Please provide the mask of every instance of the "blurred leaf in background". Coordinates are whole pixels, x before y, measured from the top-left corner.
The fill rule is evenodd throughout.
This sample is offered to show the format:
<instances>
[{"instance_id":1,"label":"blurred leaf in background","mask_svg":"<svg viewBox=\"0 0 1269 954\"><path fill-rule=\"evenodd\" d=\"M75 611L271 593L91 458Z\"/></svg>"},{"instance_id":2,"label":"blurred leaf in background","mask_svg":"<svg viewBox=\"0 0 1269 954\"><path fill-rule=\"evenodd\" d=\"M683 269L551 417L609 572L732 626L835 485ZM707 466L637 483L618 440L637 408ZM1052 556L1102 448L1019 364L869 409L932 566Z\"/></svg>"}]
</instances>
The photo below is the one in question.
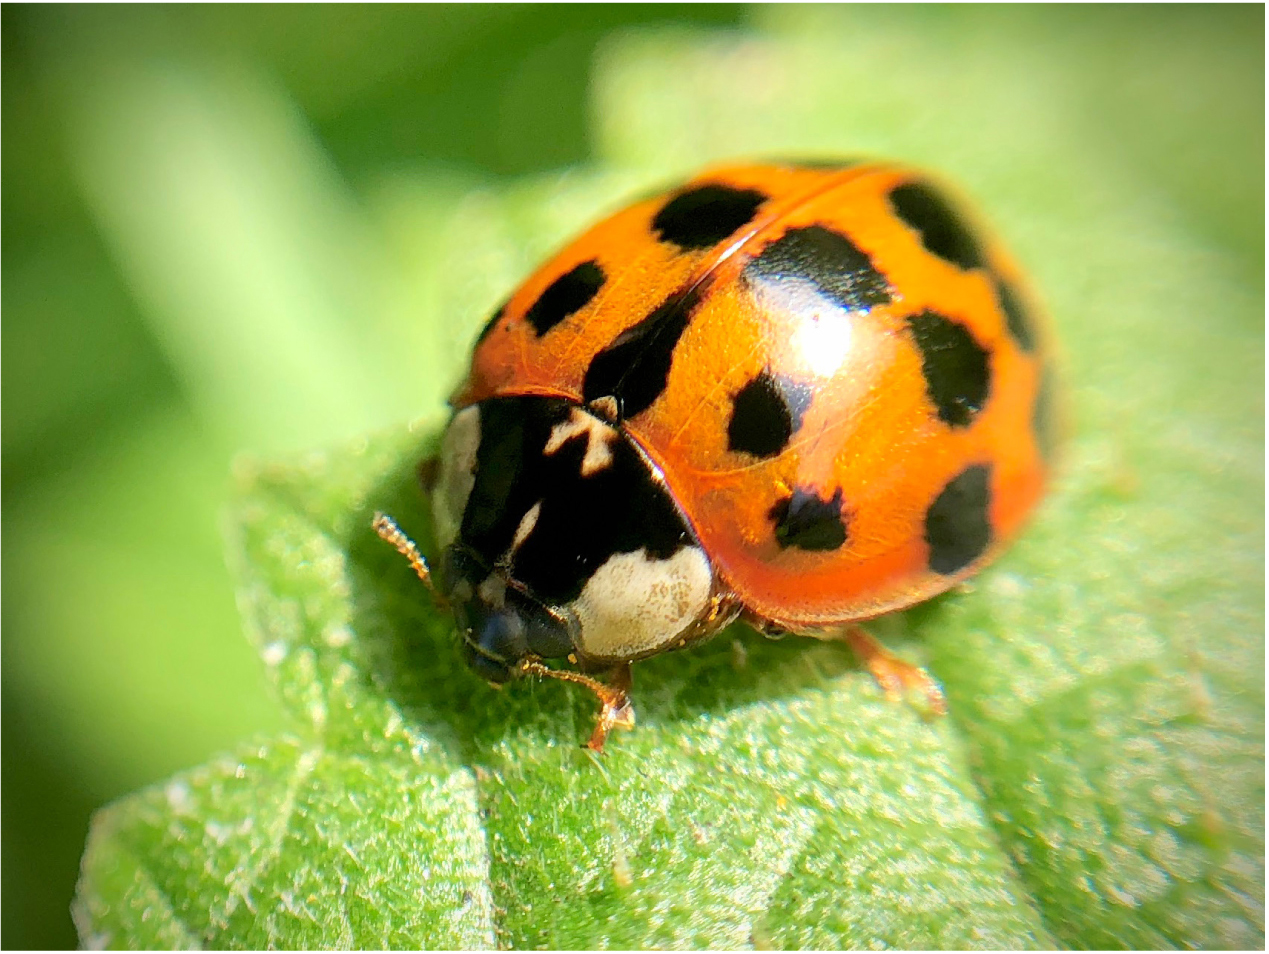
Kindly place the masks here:
<instances>
[{"instance_id":1,"label":"blurred leaf in background","mask_svg":"<svg viewBox=\"0 0 1269 954\"><path fill-rule=\"evenodd\" d=\"M87 903L98 930L139 943L565 943L888 943L1253 946L1263 942L1263 17L1261 8L1165 9L582 7L24 9L3 9L5 407L4 946L74 943L65 915L89 808L248 738L275 738L119 805L97 831ZM409 464L410 435L254 478L273 497L254 525L296 549L252 548L258 644L290 716L274 711L232 608L215 525L233 450L302 450L422 413L434 422L481 318L553 244L629 193L723 155L896 154L944 172L979 197L1048 293L1061 329L1077 427L1065 484L1043 520L976 593L893 621L896 640L916 633L951 695L955 719L930 730L871 700L867 684L823 648L757 647L754 672L700 697L700 674L716 673L726 645L651 663L638 697L644 726L599 776L563 757L587 706L545 686L468 712L483 691L442 652L409 653L419 595L387 553L358 551L352 528L370 484ZM790 746L844 781L827 795L790 762L752 773L752 741L800 732L824 717L871 726L849 747ZM727 810L689 797L720 741L736 749L735 769L793 785L784 801L737 780ZM233 852L259 845L242 822L300 798L320 828L305 832L282 811L266 868L234 868ZM352 616L330 562L292 559L324 538L307 525L338 527L365 602ZM658 913L717 831L740 880L703 868L689 882L701 909ZM520 804L559 797L584 809L556 852ZM886 868L886 818L952 833L898 851L921 869ZM943 887L921 918L886 899L916 875ZM344 872L360 898L341 910L294 907ZM259 886L276 916L257 920L223 896L230 886ZM312 749L313 715L348 701L326 755ZM615 858L664 844L625 895ZM183 910L135 924L90 905L125 898L138 917L162 903ZM403 858L423 895L392 894ZM726 907L739 891L763 917L748 923ZM456 838L448 848L411 838L421 826ZM865 838L823 823L845 808ZM769 854L770 838L801 846L789 859ZM316 629L294 633L296 596ZM445 624L423 621L427 638L448 646ZM770 871L745 868L751 850L771 859ZM590 170L536 175L593 158ZM560 908L525 907L559 894Z\"/></svg>"},{"instance_id":2,"label":"blurred leaf in background","mask_svg":"<svg viewBox=\"0 0 1269 954\"><path fill-rule=\"evenodd\" d=\"M3 52L3 490L5 502L3 644L3 946L74 947L69 907L89 813L96 805L283 724L240 629L219 528L232 454L240 449L289 450L315 446L419 413L453 378L423 376L435 340L455 341L464 329L416 318L446 304L412 271L414 247L398 245L401 211L376 208L373 196L384 176L426 182L401 209L440 209L498 178L580 162L587 157L586 81L594 44L615 27L644 23L733 24L738 7L325 6L321 7L13 7L0 11ZM469 277L482 307L498 295L503 271ZM525 267L517 249L509 270Z\"/></svg>"}]
</instances>

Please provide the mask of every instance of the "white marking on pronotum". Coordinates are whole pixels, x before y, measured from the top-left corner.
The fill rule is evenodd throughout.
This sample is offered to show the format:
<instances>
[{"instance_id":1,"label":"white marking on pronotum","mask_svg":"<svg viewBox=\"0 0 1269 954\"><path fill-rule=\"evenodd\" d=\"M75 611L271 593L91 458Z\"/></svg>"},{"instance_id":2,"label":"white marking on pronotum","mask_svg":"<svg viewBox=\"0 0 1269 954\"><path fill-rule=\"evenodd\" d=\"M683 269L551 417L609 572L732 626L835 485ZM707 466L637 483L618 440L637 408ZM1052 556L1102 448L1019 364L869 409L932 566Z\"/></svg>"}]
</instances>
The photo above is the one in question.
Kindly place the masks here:
<instances>
[{"instance_id":1,"label":"white marking on pronotum","mask_svg":"<svg viewBox=\"0 0 1269 954\"><path fill-rule=\"evenodd\" d=\"M453 543L461 527L464 511L475 481L475 464L481 436L479 408L474 405L457 412L451 422L442 441L440 474L434 493L434 516L438 543L443 549Z\"/></svg>"},{"instance_id":2,"label":"white marking on pronotum","mask_svg":"<svg viewBox=\"0 0 1269 954\"><path fill-rule=\"evenodd\" d=\"M534 528L539 517L543 501L538 501L523 516L514 535L511 547L512 552L516 551L522 545Z\"/></svg>"},{"instance_id":3,"label":"white marking on pronotum","mask_svg":"<svg viewBox=\"0 0 1269 954\"><path fill-rule=\"evenodd\" d=\"M581 647L586 654L598 658L626 658L650 652L667 645L704 613L710 598L712 574L709 562L699 547L683 547L666 560L650 559L645 547L631 553L616 553L595 571L572 606L580 624Z\"/></svg>"},{"instance_id":4,"label":"white marking on pronotum","mask_svg":"<svg viewBox=\"0 0 1269 954\"><path fill-rule=\"evenodd\" d=\"M589 476L612 465L611 443L617 439L617 432L604 422L579 408L573 408L567 421L557 424L552 430L544 449L544 454L553 455L570 439L581 434L587 435L587 448L581 466L581 476Z\"/></svg>"}]
</instances>

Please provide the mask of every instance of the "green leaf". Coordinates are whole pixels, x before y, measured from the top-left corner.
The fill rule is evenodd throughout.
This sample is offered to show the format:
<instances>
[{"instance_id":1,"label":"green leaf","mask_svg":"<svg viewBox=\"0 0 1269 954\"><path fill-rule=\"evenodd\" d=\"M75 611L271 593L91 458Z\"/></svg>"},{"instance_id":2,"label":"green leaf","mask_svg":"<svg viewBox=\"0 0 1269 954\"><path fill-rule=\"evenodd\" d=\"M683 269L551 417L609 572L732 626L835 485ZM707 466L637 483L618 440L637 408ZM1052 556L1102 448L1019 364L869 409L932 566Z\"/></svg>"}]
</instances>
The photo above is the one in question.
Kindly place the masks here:
<instances>
[{"instance_id":1,"label":"green leaf","mask_svg":"<svg viewBox=\"0 0 1269 954\"><path fill-rule=\"evenodd\" d=\"M410 433L376 439L360 450L244 472L245 496L237 511L241 604L253 638L305 740L266 744L107 810L87 851L80 928L110 942L268 946L481 946L496 921L499 941L514 946L736 946L759 941L821 945L832 942L1032 947L1050 942L983 813L952 728L886 702L840 646L767 642L748 632L725 635L704 651L654 661L644 668L638 731L614 740L605 759L590 758L577 746L594 714L594 702L564 686L524 684L496 694L464 669L455 650L451 623L431 608L406 564L369 530L372 509L392 511L422 541L430 528L408 468L427 451Z\"/></svg>"},{"instance_id":2,"label":"green leaf","mask_svg":"<svg viewBox=\"0 0 1269 954\"><path fill-rule=\"evenodd\" d=\"M294 736L264 742L109 807L97 817L86 853L75 914L84 942L134 946L725 947L1256 947L1264 945L1263 576L1263 298L1242 257L1221 245L1243 227L1217 228L1229 187L1171 202L1173 178L1092 145L1091 128L1123 104L1098 102L1100 35L1134 39L1138 63L1165 63L1178 35L1116 12L1095 23L1034 15L799 9L763 12L772 39L651 34L607 47L596 80L601 152L626 168L614 177L544 183L480 199L486 245L447 246L429 299L475 333L493 273L512 283L520 260L503 250L519 235L557 238L570 209L611 207L622 189L733 151L880 152L911 157L968 183L1033 270L1053 309L1071 428L1060 481L1023 540L969 587L873 625L887 644L926 663L946 686L952 713L932 722L887 701L841 645L791 639L773 643L737 626L704 645L636 667L637 729L614 736L602 759L582 751L596 703L569 685L522 682L495 693L461 665L452 629L403 561L369 530L374 510L389 512L429 551L430 522L414 471L433 448L441 418L287 464L243 464L230 544L246 626L294 723ZM1179 83L1161 67L1133 95L1156 104ZM433 218L427 231L460 230L471 206ZM1261 170L1228 165L1254 194ZM458 277L497 260L471 289Z\"/></svg>"},{"instance_id":3,"label":"green leaf","mask_svg":"<svg viewBox=\"0 0 1269 954\"><path fill-rule=\"evenodd\" d=\"M359 752L337 752L291 738L257 746L173 780L99 816L85 860L100 889L75 912L87 944L183 949L213 943L260 949L299 948L490 947L493 937L487 863L473 774L401 739L384 740ZM102 903L105 896L122 900L114 905Z\"/></svg>"}]
</instances>

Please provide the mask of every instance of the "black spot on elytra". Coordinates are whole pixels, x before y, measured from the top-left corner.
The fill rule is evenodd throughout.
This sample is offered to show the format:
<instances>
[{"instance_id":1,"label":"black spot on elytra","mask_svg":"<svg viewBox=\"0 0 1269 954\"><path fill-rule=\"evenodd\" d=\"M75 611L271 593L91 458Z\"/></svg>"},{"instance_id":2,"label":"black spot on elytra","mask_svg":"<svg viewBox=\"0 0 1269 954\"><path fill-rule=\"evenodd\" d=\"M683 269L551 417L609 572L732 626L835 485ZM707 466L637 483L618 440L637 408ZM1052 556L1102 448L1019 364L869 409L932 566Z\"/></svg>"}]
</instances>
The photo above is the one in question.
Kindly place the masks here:
<instances>
[{"instance_id":1,"label":"black spot on elytra","mask_svg":"<svg viewBox=\"0 0 1269 954\"><path fill-rule=\"evenodd\" d=\"M1035 337L1031 319L1016 292L1009 283L996 275L994 282L996 297L1005 316L1008 331L1023 351L1032 352L1035 347Z\"/></svg>"},{"instance_id":2,"label":"black spot on elytra","mask_svg":"<svg viewBox=\"0 0 1269 954\"><path fill-rule=\"evenodd\" d=\"M761 251L744 269L745 279L757 283L803 282L811 284L823 295L847 311L862 311L891 301L891 287L885 276L876 269L868 255L861 250L846 236L822 226L815 225L788 231Z\"/></svg>"},{"instance_id":3,"label":"black spot on elytra","mask_svg":"<svg viewBox=\"0 0 1269 954\"><path fill-rule=\"evenodd\" d=\"M507 306L505 301L491 316L485 323L477 337L476 341L476 345L482 343L494 329L503 317Z\"/></svg>"},{"instance_id":4,"label":"black spot on elytra","mask_svg":"<svg viewBox=\"0 0 1269 954\"><path fill-rule=\"evenodd\" d=\"M937 409L939 418L953 427L967 427L986 401L991 386L991 373L989 355L965 326L943 315L928 310L906 319L920 352L927 393Z\"/></svg>"},{"instance_id":5,"label":"black spot on elytra","mask_svg":"<svg viewBox=\"0 0 1269 954\"><path fill-rule=\"evenodd\" d=\"M538 337L543 336L554 327L584 307L593 299L607 279L597 261L591 260L580 264L551 283L529 309L525 316L526 321L533 326Z\"/></svg>"},{"instance_id":6,"label":"black spot on elytra","mask_svg":"<svg viewBox=\"0 0 1269 954\"><path fill-rule=\"evenodd\" d=\"M769 519L773 522L776 540L781 549L793 547L809 551L829 551L841 547L847 539L847 520L842 511L842 490L838 487L830 501L822 500L813 492L796 487L791 495L780 500L768 512Z\"/></svg>"},{"instance_id":7,"label":"black spot on elytra","mask_svg":"<svg viewBox=\"0 0 1269 954\"><path fill-rule=\"evenodd\" d=\"M699 284L686 292L675 293L645 318L619 335L592 359L583 381L583 396L586 404L608 395L617 399L619 419L632 417L647 409L665 389L675 348L691 317L705 294Z\"/></svg>"},{"instance_id":8,"label":"black spot on elytra","mask_svg":"<svg viewBox=\"0 0 1269 954\"><path fill-rule=\"evenodd\" d=\"M729 450L737 452L744 452L760 458L772 457L780 453L787 445L792 436L801 425L803 415L811 400L811 387L764 371L744 385L734 398L731 419L728 428Z\"/></svg>"},{"instance_id":9,"label":"black spot on elytra","mask_svg":"<svg viewBox=\"0 0 1269 954\"><path fill-rule=\"evenodd\" d=\"M768 196L756 190L735 188L718 184L708 184L681 192L675 196L657 213L652 224L660 239L674 244L683 249L698 249L710 247L722 241L750 222L759 207L767 200Z\"/></svg>"},{"instance_id":10,"label":"black spot on elytra","mask_svg":"<svg viewBox=\"0 0 1269 954\"><path fill-rule=\"evenodd\" d=\"M588 579L611 555L645 549L651 559L665 559L695 541L665 488L656 481L648 465L625 437L611 440L612 465L583 476L582 465L590 437L579 432L549 455L543 453L554 427L569 420L577 405L560 399L539 397L506 397L481 402L481 438L476 457L475 480L463 516L459 537L446 562L450 577L465 578L474 590L509 550L523 516L536 504L542 504L532 530L512 555L510 577L537 600L549 606L561 606L577 598ZM458 579L447 578L451 592Z\"/></svg>"},{"instance_id":11,"label":"black spot on elytra","mask_svg":"<svg viewBox=\"0 0 1269 954\"><path fill-rule=\"evenodd\" d=\"M919 233L924 247L932 253L966 270L981 267L984 263L983 252L979 241L959 214L951 207L943 196L926 182L909 182L892 189L889 198L892 208L905 223Z\"/></svg>"},{"instance_id":12,"label":"black spot on elytra","mask_svg":"<svg viewBox=\"0 0 1269 954\"><path fill-rule=\"evenodd\" d=\"M1059 440L1057 421L1054 406L1054 375L1051 369L1047 368L1043 370L1032 414L1032 424L1040 454L1047 461L1053 461Z\"/></svg>"},{"instance_id":13,"label":"black spot on elytra","mask_svg":"<svg viewBox=\"0 0 1269 954\"><path fill-rule=\"evenodd\" d=\"M991 540L991 530L989 514L991 468L978 463L967 468L948 483L928 509L925 519L925 537L930 549L928 564L932 571L945 575L954 574L971 564L985 552Z\"/></svg>"}]
</instances>

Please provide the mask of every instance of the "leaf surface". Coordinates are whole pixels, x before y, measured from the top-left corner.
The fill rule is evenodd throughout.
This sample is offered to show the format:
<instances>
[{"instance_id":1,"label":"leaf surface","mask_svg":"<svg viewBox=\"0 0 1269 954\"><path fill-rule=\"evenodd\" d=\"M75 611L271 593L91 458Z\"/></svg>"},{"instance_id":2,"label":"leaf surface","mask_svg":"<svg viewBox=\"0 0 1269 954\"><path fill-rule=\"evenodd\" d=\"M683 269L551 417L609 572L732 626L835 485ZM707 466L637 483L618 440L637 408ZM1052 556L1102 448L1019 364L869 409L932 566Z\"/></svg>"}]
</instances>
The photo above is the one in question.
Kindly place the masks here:
<instances>
[{"instance_id":1,"label":"leaf surface","mask_svg":"<svg viewBox=\"0 0 1269 954\"><path fill-rule=\"evenodd\" d=\"M120 802L100 813L88 845L76 912L84 942L139 946L718 947L1255 947L1263 945L1263 299L1240 257L1223 244L1243 227L1206 228L1228 210L1228 186L1172 203L1172 170L1153 178L1115 152L1088 147L1093 87L1068 59L1087 39L1060 17L1043 43L1019 47L1036 23L1002 18L988 32L921 14L819 10L764 11L766 39L665 34L628 37L606 48L596 76L598 147L616 173L522 186L472 205L433 201L427 236L484 229L481 243L431 243L428 299L474 334L490 301L458 277L495 262L509 287L534 251L615 202L622 191L728 153L875 152L906 157L965 181L1035 273L1053 309L1071 434L1059 483L1022 541L971 586L874 626L888 645L929 665L948 690L951 716L931 722L884 699L842 646L791 639L772 643L738 626L701 646L636 667L637 730L614 736L603 759L582 752L595 702L563 684L520 683L494 693L461 665L451 622L433 608L407 565L370 532L371 513L385 510L427 549L431 530L414 469L432 451L441 418L285 464L243 465L230 542L248 631L294 723L294 732ZM1131 18L1103 24L1166 54L1173 33L1135 33ZM1177 82L1160 71L1141 80L1160 95ZM935 103L919 94L940 84L949 91Z\"/></svg>"}]
</instances>

